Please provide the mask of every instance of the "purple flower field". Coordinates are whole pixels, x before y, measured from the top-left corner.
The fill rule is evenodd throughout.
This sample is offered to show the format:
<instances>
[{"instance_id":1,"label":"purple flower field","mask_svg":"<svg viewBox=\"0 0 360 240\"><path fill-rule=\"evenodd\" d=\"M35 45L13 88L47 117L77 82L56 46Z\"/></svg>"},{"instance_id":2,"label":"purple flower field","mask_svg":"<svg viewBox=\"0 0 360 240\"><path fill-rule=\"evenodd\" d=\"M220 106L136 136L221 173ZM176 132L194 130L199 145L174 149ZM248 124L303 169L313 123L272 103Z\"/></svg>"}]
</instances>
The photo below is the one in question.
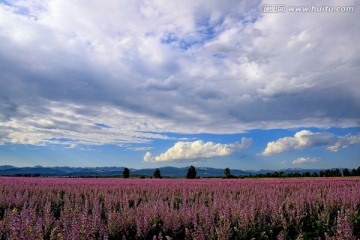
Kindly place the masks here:
<instances>
[{"instance_id":1,"label":"purple flower field","mask_svg":"<svg viewBox=\"0 0 360 240\"><path fill-rule=\"evenodd\" d=\"M0 182L0 239L177 239L360 239L360 178L292 179L252 180L198 179L194 180L182 179L84 179L52 178L21 178L1 177Z\"/></svg>"}]
</instances>

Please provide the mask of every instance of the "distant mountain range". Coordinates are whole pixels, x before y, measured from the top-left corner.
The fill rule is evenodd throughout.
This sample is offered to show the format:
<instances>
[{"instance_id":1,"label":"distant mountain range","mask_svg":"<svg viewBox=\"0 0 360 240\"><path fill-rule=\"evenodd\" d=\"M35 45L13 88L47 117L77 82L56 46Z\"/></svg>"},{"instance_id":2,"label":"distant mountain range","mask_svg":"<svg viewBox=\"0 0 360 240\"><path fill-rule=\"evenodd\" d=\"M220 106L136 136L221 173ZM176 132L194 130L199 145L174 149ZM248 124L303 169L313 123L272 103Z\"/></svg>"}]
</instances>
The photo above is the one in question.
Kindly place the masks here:
<instances>
[{"instance_id":1,"label":"distant mountain range","mask_svg":"<svg viewBox=\"0 0 360 240\"><path fill-rule=\"evenodd\" d=\"M42 176L69 177L76 177L85 176L94 177L117 176L122 175L124 167L88 167L84 168L76 167L44 167L40 166L28 167L17 167L9 165L0 166L0 175L4 176L23 175L38 175ZM162 176L173 177L183 177L187 174L188 167L179 168L175 167L159 167ZM219 177L224 176L224 169L203 167L196 167L198 177ZM255 170L257 171L250 170L246 171L234 169L231 169L231 175L237 176L264 174L274 172L276 170ZM152 176L156 168L151 168L147 169L129 169L131 175L144 176ZM285 173L294 173L296 172L301 173L308 172L312 173L321 171L318 169L301 169L298 168L294 169L289 169L277 170L277 172L282 171Z\"/></svg>"}]
</instances>

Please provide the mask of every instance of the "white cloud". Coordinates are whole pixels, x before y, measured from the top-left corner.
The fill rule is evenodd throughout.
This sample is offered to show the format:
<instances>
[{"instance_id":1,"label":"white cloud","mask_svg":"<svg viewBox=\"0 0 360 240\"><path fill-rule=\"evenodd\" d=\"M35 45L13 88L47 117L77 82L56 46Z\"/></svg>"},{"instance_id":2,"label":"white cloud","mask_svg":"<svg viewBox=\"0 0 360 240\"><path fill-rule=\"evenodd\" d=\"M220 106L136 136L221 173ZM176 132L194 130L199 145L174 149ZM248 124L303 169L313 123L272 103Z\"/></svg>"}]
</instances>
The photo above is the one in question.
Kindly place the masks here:
<instances>
[{"instance_id":1,"label":"white cloud","mask_svg":"<svg viewBox=\"0 0 360 240\"><path fill-rule=\"evenodd\" d=\"M315 146L320 146L327 145L334 141L334 135L329 133L313 133L308 130L303 130L298 132L292 137L287 137L281 138L275 141L268 143L266 148L262 153L263 156L267 156L288 151L302 149Z\"/></svg>"},{"instance_id":2,"label":"white cloud","mask_svg":"<svg viewBox=\"0 0 360 240\"><path fill-rule=\"evenodd\" d=\"M144 156L143 160L146 162L152 161L152 156L151 152L146 152L146 154Z\"/></svg>"},{"instance_id":3,"label":"white cloud","mask_svg":"<svg viewBox=\"0 0 360 240\"><path fill-rule=\"evenodd\" d=\"M354 135L356 136L351 135L347 135L345 136L339 137L336 142L332 145L328 147L328 149L329 151L336 152L343 148L346 148L350 146L351 145L360 144L360 135Z\"/></svg>"},{"instance_id":4,"label":"white cloud","mask_svg":"<svg viewBox=\"0 0 360 240\"><path fill-rule=\"evenodd\" d=\"M128 147L127 149L135 151L139 151L143 152L144 151L148 151L152 149L154 147Z\"/></svg>"},{"instance_id":5,"label":"white cloud","mask_svg":"<svg viewBox=\"0 0 360 240\"><path fill-rule=\"evenodd\" d=\"M320 159L316 158L304 157L300 157L298 158L291 163L294 164L300 164L313 163L318 161Z\"/></svg>"},{"instance_id":6,"label":"white cloud","mask_svg":"<svg viewBox=\"0 0 360 240\"><path fill-rule=\"evenodd\" d=\"M97 145L112 144L120 146L127 146L130 144L148 143L153 139L169 139L166 135L154 132L154 130L161 128L162 121L152 121L148 119L143 115L124 112L115 108L107 107L87 107L79 105L51 102L46 108L37 110L37 112L31 113L31 109L24 107L22 111L27 112L27 118L14 118L8 121L0 122L0 129L1 143L27 144L36 145L61 145L67 147L75 147L81 145ZM97 127L96 122L101 122L110 127ZM135 150L141 150L138 148L132 148Z\"/></svg>"},{"instance_id":7,"label":"white cloud","mask_svg":"<svg viewBox=\"0 0 360 240\"><path fill-rule=\"evenodd\" d=\"M181 160L192 160L208 158L220 156L224 156L232 154L236 151L240 151L246 149L252 144L252 140L247 138L242 138L240 142L235 143L231 144L225 144L210 142L204 142L200 140L192 142L178 142L172 147L165 152L153 158L151 152L147 152L144 157L144 161L151 162L165 162Z\"/></svg>"},{"instance_id":8,"label":"white cloud","mask_svg":"<svg viewBox=\"0 0 360 240\"><path fill-rule=\"evenodd\" d=\"M267 146L261 154L264 156L268 156L288 151L304 149L306 148L320 146L327 146L328 151L336 152L343 148L349 147L351 145L360 144L360 135L355 135L337 136L333 134L324 132L322 133L314 133L308 130L303 130L298 132L292 137L285 137L268 143Z\"/></svg>"}]
</instances>

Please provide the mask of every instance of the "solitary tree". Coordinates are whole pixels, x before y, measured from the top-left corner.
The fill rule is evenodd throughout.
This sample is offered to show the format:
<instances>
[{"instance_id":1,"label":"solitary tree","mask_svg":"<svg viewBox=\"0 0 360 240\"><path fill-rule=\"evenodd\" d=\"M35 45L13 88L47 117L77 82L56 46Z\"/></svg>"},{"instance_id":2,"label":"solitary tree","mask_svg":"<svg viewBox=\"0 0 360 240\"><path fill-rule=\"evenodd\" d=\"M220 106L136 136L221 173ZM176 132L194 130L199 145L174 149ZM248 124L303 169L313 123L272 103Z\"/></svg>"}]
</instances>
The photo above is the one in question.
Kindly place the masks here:
<instances>
[{"instance_id":1,"label":"solitary tree","mask_svg":"<svg viewBox=\"0 0 360 240\"><path fill-rule=\"evenodd\" d=\"M188 170L186 177L186 178L191 179L195 179L196 177L197 172L194 166L191 165Z\"/></svg>"},{"instance_id":2,"label":"solitary tree","mask_svg":"<svg viewBox=\"0 0 360 240\"><path fill-rule=\"evenodd\" d=\"M154 172L153 176L156 178L162 178L161 174L159 169L156 169Z\"/></svg>"},{"instance_id":3,"label":"solitary tree","mask_svg":"<svg viewBox=\"0 0 360 240\"><path fill-rule=\"evenodd\" d=\"M231 176L231 172L229 168L225 168L224 173L224 174L226 178L230 178Z\"/></svg>"},{"instance_id":4,"label":"solitary tree","mask_svg":"<svg viewBox=\"0 0 360 240\"><path fill-rule=\"evenodd\" d=\"M128 168L124 168L123 173L123 178L129 178L130 174L130 172Z\"/></svg>"}]
</instances>

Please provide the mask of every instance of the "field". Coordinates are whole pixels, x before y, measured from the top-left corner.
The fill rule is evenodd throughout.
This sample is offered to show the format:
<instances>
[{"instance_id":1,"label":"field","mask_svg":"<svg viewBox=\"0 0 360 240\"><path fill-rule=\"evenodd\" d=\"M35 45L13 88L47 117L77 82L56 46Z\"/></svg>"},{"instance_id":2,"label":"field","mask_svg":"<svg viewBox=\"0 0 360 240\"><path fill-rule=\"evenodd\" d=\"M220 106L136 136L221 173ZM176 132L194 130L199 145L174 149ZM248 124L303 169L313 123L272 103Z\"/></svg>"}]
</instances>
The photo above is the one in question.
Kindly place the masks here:
<instances>
[{"instance_id":1,"label":"field","mask_svg":"<svg viewBox=\"0 0 360 240\"><path fill-rule=\"evenodd\" d=\"M2 177L0 181L0 239L320 239L360 239L360 178L345 178L249 180L231 179L194 180L180 179L78 179L56 178L20 178Z\"/></svg>"}]
</instances>

